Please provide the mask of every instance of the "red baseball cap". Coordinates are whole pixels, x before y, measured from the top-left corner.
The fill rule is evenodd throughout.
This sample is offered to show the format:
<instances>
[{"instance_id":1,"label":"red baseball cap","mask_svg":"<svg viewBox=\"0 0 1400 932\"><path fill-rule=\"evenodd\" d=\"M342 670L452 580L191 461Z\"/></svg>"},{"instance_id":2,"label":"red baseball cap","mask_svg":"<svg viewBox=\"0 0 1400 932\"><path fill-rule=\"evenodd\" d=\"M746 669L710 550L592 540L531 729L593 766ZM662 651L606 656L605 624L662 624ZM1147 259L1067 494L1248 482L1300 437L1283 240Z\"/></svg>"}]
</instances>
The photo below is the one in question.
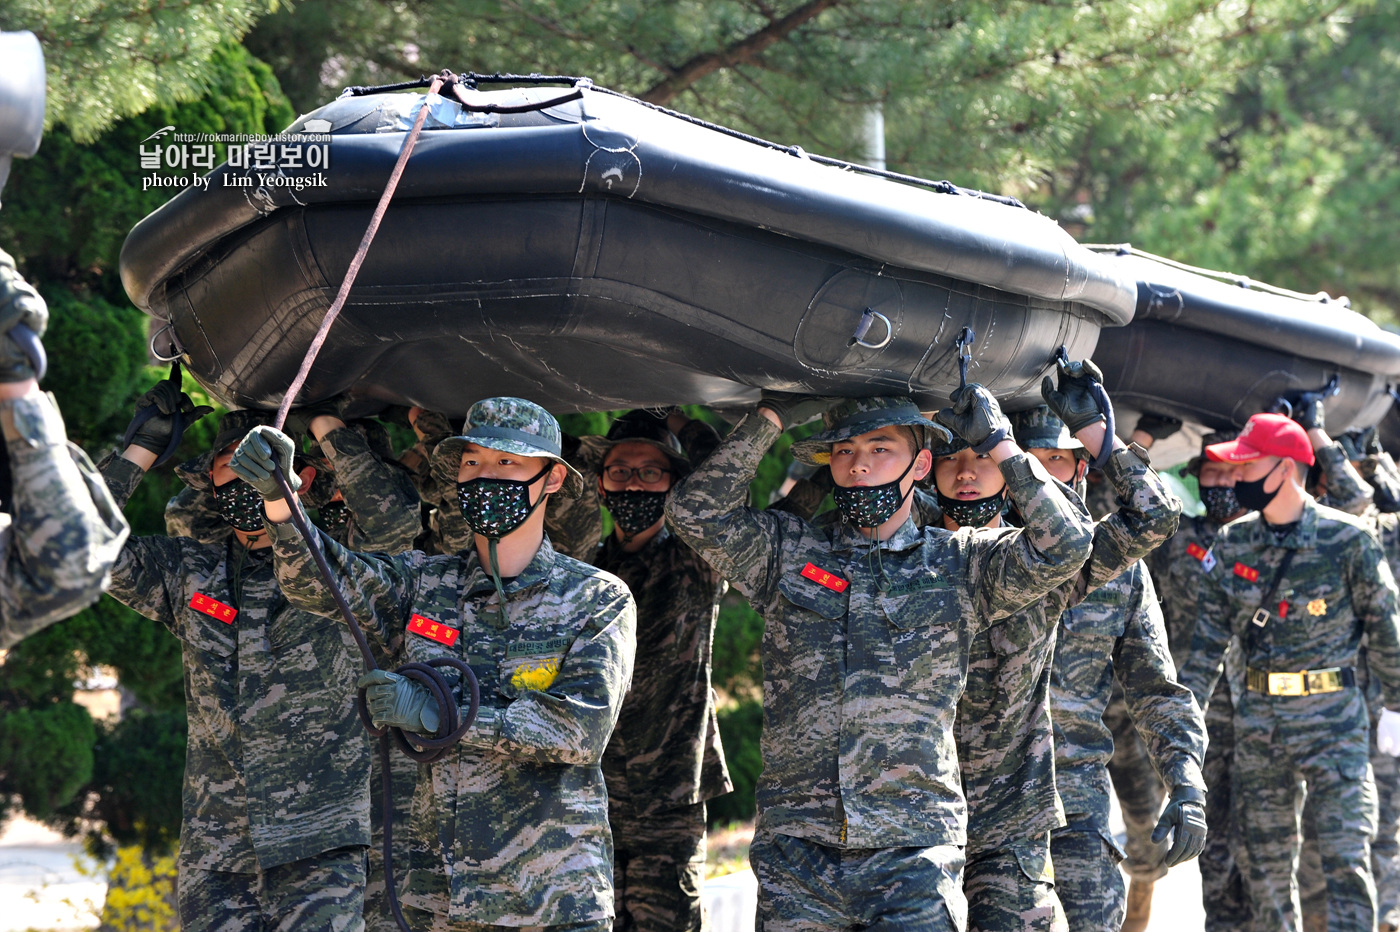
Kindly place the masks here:
<instances>
[{"instance_id":1,"label":"red baseball cap","mask_svg":"<svg viewBox=\"0 0 1400 932\"><path fill-rule=\"evenodd\" d=\"M1253 414L1235 440L1205 446L1205 453L1210 460L1231 463L1241 463L1269 456L1290 458L1311 466L1316 461L1306 430L1285 415L1269 413Z\"/></svg>"}]
</instances>

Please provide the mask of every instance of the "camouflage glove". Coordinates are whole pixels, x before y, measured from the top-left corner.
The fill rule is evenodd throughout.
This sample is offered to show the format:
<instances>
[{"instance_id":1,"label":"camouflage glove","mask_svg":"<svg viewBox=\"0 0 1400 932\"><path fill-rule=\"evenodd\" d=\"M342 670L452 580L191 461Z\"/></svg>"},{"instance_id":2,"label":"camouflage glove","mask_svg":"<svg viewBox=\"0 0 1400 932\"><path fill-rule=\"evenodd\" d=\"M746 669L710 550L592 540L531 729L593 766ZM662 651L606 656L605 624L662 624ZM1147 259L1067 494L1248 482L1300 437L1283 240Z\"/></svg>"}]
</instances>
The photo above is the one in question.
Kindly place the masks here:
<instances>
[{"instance_id":1,"label":"camouflage glove","mask_svg":"<svg viewBox=\"0 0 1400 932\"><path fill-rule=\"evenodd\" d=\"M138 398L136 414L128 426L122 441L123 448L134 445L158 455L157 465L174 453L172 444L176 444L186 428L214 410L209 406L195 406L189 395L181 391L177 382L166 379Z\"/></svg>"},{"instance_id":2,"label":"camouflage glove","mask_svg":"<svg viewBox=\"0 0 1400 932\"><path fill-rule=\"evenodd\" d=\"M1002 411L994 395L980 383L970 383L955 390L951 395L952 405L937 412L935 419L938 423L968 444L979 454L984 454L1011 435L1011 424Z\"/></svg>"},{"instance_id":3,"label":"camouflage glove","mask_svg":"<svg viewBox=\"0 0 1400 932\"><path fill-rule=\"evenodd\" d=\"M343 413L344 401L342 397L291 409L288 414L283 429L286 434L295 437L308 437L315 438L311 430L311 424L314 419L321 416L333 417L345 421Z\"/></svg>"},{"instance_id":4,"label":"camouflage glove","mask_svg":"<svg viewBox=\"0 0 1400 932\"><path fill-rule=\"evenodd\" d=\"M273 473L275 465L280 465L291 489L295 492L301 488L301 482L293 467L295 444L286 434L268 425L260 425L253 428L238 445L229 464L231 470L254 487L266 501L275 501L284 498L284 494Z\"/></svg>"},{"instance_id":5,"label":"camouflage glove","mask_svg":"<svg viewBox=\"0 0 1400 932\"><path fill-rule=\"evenodd\" d=\"M1191 786L1177 786L1172 791L1170 799L1150 837L1154 844L1160 844L1166 840L1169 832L1173 834L1172 845L1163 857L1163 865L1169 868L1200 855L1205 845L1207 830L1204 811L1205 794Z\"/></svg>"},{"instance_id":6,"label":"camouflage glove","mask_svg":"<svg viewBox=\"0 0 1400 932\"><path fill-rule=\"evenodd\" d=\"M439 712L428 688L402 675L382 670L373 670L363 674L356 681L356 689L366 689L366 703L375 726L380 728L391 727L431 736L437 732L440 724Z\"/></svg>"},{"instance_id":7,"label":"camouflage glove","mask_svg":"<svg viewBox=\"0 0 1400 932\"><path fill-rule=\"evenodd\" d=\"M19 382L38 377L43 366L41 345L37 345L37 339L44 334L48 320L48 311L45 301L29 283L16 271L13 257L0 249L0 382ZM17 324L26 327L32 332L34 345L26 348L14 339L10 332Z\"/></svg>"},{"instance_id":8,"label":"camouflage glove","mask_svg":"<svg viewBox=\"0 0 1400 932\"><path fill-rule=\"evenodd\" d=\"M1325 431L1325 411L1323 402L1324 396L1321 392L1303 392L1292 406L1292 419L1307 431L1316 428Z\"/></svg>"},{"instance_id":9,"label":"camouflage glove","mask_svg":"<svg viewBox=\"0 0 1400 932\"><path fill-rule=\"evenodd\" d=\"M1091 387L1092 383L1102 383L1103 377L1097 366L1090 359L1066 364L1061 362L1058 367L1058 389L1047 375L1042 382L1042 397L1051 410L1066 426L1072 434L1094 424L1105 420L1105 414L1094 395Z\"/></svg>"},{"instance_id":10,"label":"camouflage glove","mask_svg":"<svg viewBox=\"0 0 1400 932\"><path fill-rule=\"evenodd\" d=\"M1135 427L1135 431L1140 431L1149 435L1154 442L1163 440L1173 435L1181 428L1183 423L1180 419L1168 416L1145 413L1139 419Z\"/></svg>"},{"instance_id":11,"label":"camouflage glove","mask_svg":"<svg viewBox=\"0 0 1400 932\"><path fill-rule=\"evenodd\" d=\"M817 396L794 393L763 390L758 405L769 410L778 417L784 430L811 420L822 415L844 399L832 396Z\"/></svg>"}]
</instances>

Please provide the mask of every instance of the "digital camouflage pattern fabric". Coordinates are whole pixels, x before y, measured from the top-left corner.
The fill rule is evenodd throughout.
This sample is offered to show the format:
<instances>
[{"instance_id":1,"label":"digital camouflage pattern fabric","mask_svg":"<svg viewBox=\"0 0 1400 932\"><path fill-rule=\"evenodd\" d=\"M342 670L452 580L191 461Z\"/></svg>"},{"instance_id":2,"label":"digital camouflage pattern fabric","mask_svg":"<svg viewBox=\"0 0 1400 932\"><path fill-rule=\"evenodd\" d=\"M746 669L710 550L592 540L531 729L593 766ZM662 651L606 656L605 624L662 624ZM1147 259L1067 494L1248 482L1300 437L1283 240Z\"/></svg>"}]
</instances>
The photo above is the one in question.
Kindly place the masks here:
<instances>
[{"instance_id":1,"label":"digital camouflage pattern fabric","mask_svg":"<svg viewBox=\"0 0 1400 932\"><path fill-rule=\"evenodd\" d=\"M916 527L912 520L877 547L835 519L818 527L793 515L747 508L748 483L779 430L764 418L750 414L672 495L667 511L671 527L736 586L765 618L763 771L757 790L760 830L774 836L794 836L837 848L966 844L966 814L952 728L957 699L964 687L969 644L978 632L1039 598L1077 573L1092 542L1091 527L1035 462L1020 454L1001 464L1010 495L1027 518L1027 529L948 531Z\"/></svg>"},{"instance_id":2,"label":"digital camouflage pattern fabric","mask_svg":"<svg viewBox=\"0 0 1400 932\"><path fill-rule=\"evenodd\" d=\"M546 539L528 566L506 585L506 625L496 625L494 584L473 549L448 557L414 551L394 557L350 552L321 534L320 543L356 614L382 646L403 636L403 660L423 662L446 655L469 663L481 683L481 709L473 728L441 760L422 769L413 803L411 848L404 903L448 921L515 926L557 925L607 919L613 915L612 849L600 762L630 681L635 643L635 607L629 591L614 577L557 553ZM339 614L300 534L290 523L272 527L278 577L287 600L328 620Z\"/></svg>"},{"instance_id":3,"label":"digital camouflage pattern fabric","mask_svg":"<svg viewBox=\"0 0 1400 932\"><path fill-rule=\"evenodd\" d=\"M893 928L915 932L960 932L966 927L966 904L958 882L963 860L963 850L953 845L918 847L859 847L833 846L760 828L755 834L749 857L760 887L759 928L764 932L807 932L814 929Z\"/></svg>"},{"instance_id":4,"label":"digital camouflage pattern fabric","mask_svg":"<svg viewBox=\"0 0 1400 932\"><path fill-rule=\"evenodd\" d=\"M551 538L562 550L617 576L629 587L637 603L637 655L631 686L603 759L615 853L619 929L699 929L705 846L704 801L732 790L720 742L711 673L714 628L726 583L697 553L664 528L638 551L629 554L614 534L600 542L598 479L609 444L605 437L581 437L572 460L584 478L584 491L578 497L552 499L545 524ZM711 427L694 420L682 430L681 439L690 462L701 462L720 441Z\"/></svg>"},{"instance_id":5,"label":"digital camouflage pattern fabric","mask_svg":"<svg viewBox=\"0 0 1400 932\"><path fill-rule=\"evenodd\" d=\"M1123 857L1109 827L1110 780L1107 766L1114 753L1114 737L1104 719L1115 681L1123 688L1127 709L1157 771L1167 785L1207 790L1201 771L1206 741L1204 718L1190 691L1176 681L1161 611L1149 572L1140 562L1093 592L1062 615L1053 665L1051 696L1055 733L1055 780L1066 810L1067 826L1057 831L1052 840L1057 879L1087 889L1106 879L1109 885L1087 901L1073 896L1061 897L1071 929L1116 929L1123 916L1127 893L1116 865ZM1105 863L1084 863L1088 853ZM1069 839L1072 834L1087 834L1089 839Z\"/></svg>"},{"instance_id":6,"label":"digital camouflage pattern fabric","mask_svg":"<svg viewBox=\"0 0 1400 932\"><path fill-rule=\"evenodd\" d=\"M1140 455L1131 449L1120 449L1105 466L1105 478L1121 503L1117 511L1094 524L1094 549L1082 570L1038 601L972 639L968 683L958 705L956 730L960 765L969 809L966 881L977 887L984 883L977 875L1004 866L1019 867L1001 884L1030 883L1048 887L1054 875L1035 876L1023 868L1027 858L983 857L984 852L1014 843L1024 847L1041 838L1047 846L1050 832L1064 824L1065 812L1056 791L1057 750L1052 736L1051 655L1057 655L1056 636L1063 636L1063 612L1115 578L1174 532L1181 506ZM1011 928L1050 928L1046 925L1006 925L1009 915L1002 903L968 895L970 928L993 932ZM1048 850L1039 862L1049 865Z\"/></svg>"},{"instance_id":7,"label":"digital camouflage pattern fabric","mask_svg":"<svg viewBox=\"0 0 1400 932\"><path fill-rule=\"evenodd\" d=\"M232 540L207 545L185 538L145 537L128 540L113 570L111 594L129 607L167 627L182 642L188 721L188 745L180 849L181 867L250 874L342 847L369 844L369 743L354 709L352 684L358 672L358 656L343 626L295 609L280 594L269 550L251 551ZM104 462L103 473L118 502L125 502L145 473L120 456Z\"/></svg>"},{"instance_id":8,"label":"digital camouflage pattern fabric","mask_svg":"<svg viewBox=\"0 0 1400 932\"><path fill-rule=\"evenodd\" d=\"M360 914L360 903L365 881L365 849L359 846L332 850L300 860L258 871L256 884L251 884L240 874L181 866L178 885L181 932L360 932L366 925Z\"/></svg>"},{"instance_id":9,"label":"digital camouflage pattern fabric","mask_svg":"<svg viewBox=\"0 0 1400 932\"><path fill-rule=\"evenodd\" d=\"M1213 548L1214 566L1202 579L1197 627L1181 680L1202 701L1217 684L1219 664L1232 638L1241 648L1240 662L1230 665L1231 693L1235 699L1234 821L1239 840L1236 852L1257 921L1275 927L1297 922L1300 909L1292 876L1299 835L1299 779L1307 781L1328 890L1329 929L1372 928L1376 920L1376 895L1370 868L1370 843L1376 829L1376 791L1368 759L1369 724L1365 699L1357 686L1304 696L1273 696L1244 689L1246 668L1280 672L1356 667L1361 636L1367 637L1370 670L1387 705L1400 701L1400 633L1397 629L1397 595L1394 579L1375 537L1362 520L1306 500L1299 523L1278 538L1255 513L1223 526ZM1268 623L1255 633L1250 620L1289 548L1298 553L1281 581Z\"/></svg>"},{"instance_id":10,"label":"digital camouflage pattern fabric","mask_svg":"<svg viewBox=\"0 0 1400 932\"><path fill-rule=\"evenodd\" d=\"M1197 860L1202 878L1202 895L1207 932L1236 932L1250 922L1250 907L1231 848L1232 836L1230 821L1234 741L1233 708L1228 677L1221 677L1204 712L1208 738L1202 773L1209 791L1206 802L1208 834L1205 848ZM1221 525L1204 516L1183 517L1177 534L1145 559L1158 591L1170 649L1178 671L1189 655L1197 617L1198 595L1202 576L1217 565L1212 549ZM1156 798L1158 809L1166 792L1134 730L1133 738L1141 752L1128 761L1131 748L1121 753L1125 760L1114 760L1114 788L1131 783L1118 791L1121 798ZM1131 871L1152 875L1140 852L1156 851L1149 838L1156 816L1150 821L1139 817L1129 822L1128 852Z\"/></svg>"},{"instance_id":11,"label":"digital camouflage pattern fabric","mask_svg":"<svg viewBox=\"0 0 1400 932\"><path fill-rule=\"evenodd\" d=\"M51 396L47 394L0 402L0 455L7 456L12 489L0 515L0 648L8 648L23 638L90 605L99 598L129 532L126 521L85 452L67 441L63 423Z\"/></svg>"},{"instance_id":12,"label":"digital camouflage pattern fabric","mask_svg":"<svg viewBox=\"0 0 1400 932\"><path fill-rule=\"evenodd\" d=\"M1052 862L1050 837L1048 833L1039 838L1007 841L998 847L980 849L965 867L962 886L968 909L968 932L992 930L1047 930L1051 932L1065 932L1068 928L1065 912L1058 895L1059 875Z\"/></svg>"},{"instance_id":13,"label":"digital camouflage pattern fabric","mask_svg":"<svg viewBox=\"0 0 1400 932\"><path fill-rule=\"evenodd\" d=\"M1372 488L1349 461L1341 444L1334 442L1320 447L1314 451L1316 462L1326 479L1326 494L1321 500L1321 504L1352 515L1362 515L1372 502Z\"/></svg>"}]
</instances>

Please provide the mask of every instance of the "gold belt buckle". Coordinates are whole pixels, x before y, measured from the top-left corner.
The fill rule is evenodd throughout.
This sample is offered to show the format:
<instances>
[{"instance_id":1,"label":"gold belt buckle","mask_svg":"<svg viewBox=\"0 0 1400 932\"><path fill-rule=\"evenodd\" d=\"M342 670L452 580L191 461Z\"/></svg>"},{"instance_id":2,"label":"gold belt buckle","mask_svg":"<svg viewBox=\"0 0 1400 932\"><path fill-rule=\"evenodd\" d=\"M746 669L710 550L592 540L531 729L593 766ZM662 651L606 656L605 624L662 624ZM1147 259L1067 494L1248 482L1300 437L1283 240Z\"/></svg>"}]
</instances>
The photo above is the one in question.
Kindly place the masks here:
<instances>
[{"instance_id":1,"label":"gold belt buckle","mask_svg":"<svg viewBox=\"0 0 1400 932\"><path fill-rule=\"evenodd\" d=\"M1307 694L1305 674L1293 672L1269 672L1268 677L1269 694L1279 696L1302 696Z\"/></svg>"}]
</instances>

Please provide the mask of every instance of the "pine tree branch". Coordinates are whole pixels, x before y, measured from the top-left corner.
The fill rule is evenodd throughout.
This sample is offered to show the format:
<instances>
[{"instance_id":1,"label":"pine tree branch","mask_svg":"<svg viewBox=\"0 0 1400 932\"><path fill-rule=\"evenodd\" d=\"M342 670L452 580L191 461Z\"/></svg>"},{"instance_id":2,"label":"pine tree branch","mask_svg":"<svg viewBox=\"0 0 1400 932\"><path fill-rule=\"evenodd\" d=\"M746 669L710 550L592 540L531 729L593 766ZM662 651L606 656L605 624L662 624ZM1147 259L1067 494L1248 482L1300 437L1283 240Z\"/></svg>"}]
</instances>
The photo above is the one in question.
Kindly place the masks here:
<instances>
[{"instance_id":1,"label":"pine tree branch","mask_svg":"<svg viewBox=\"0 0 1400 932\"><path fill-rule=\"evenodd\" d=\"M679 94L697 82L723 68L754 61L765 51L829 8L839 5L843 0L810 0L781 18L772 20L760 30L723 49L698 55L674 69L662 80L640 95L641 99L660 105L667 105Z\"/></svg>"}]
</instances>

